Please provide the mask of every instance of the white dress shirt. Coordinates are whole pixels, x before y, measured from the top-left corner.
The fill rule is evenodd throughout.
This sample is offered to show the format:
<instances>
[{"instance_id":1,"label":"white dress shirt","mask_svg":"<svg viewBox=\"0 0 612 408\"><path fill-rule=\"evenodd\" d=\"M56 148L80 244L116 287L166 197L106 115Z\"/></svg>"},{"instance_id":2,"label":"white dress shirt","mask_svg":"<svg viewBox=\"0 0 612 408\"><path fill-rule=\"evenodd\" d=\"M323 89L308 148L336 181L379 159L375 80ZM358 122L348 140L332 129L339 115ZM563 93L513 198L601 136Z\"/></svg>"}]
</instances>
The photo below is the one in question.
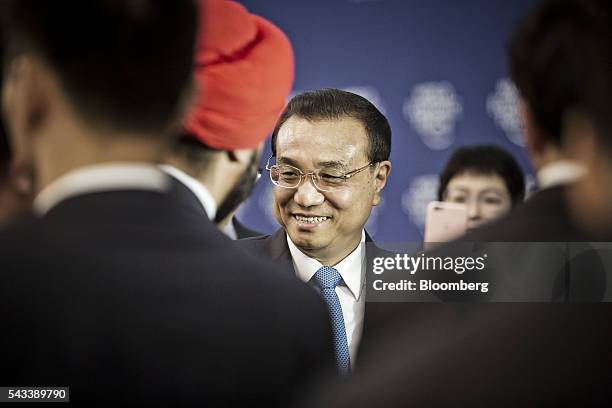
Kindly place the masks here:
<instances>
[{"instance_id":1,"label":"white dress shirt","mask_svg":"<svg viewBox=\"0 0 612 408\"><path fill-rule=\"evenodd\" d=\"M231 218L222 229L222 232L231 239L233 240L237 240L238 238L237 232L233 223L233 218Z\"/></svg>"},{"instance_id":2,"label":"white dress shirt","mask_svg":"<svg viewBox=\"0 0 612 408\"><path fill-rule=\"evenodd\" d=\"M206 187L202 183L176 167L165 164L158 167L177 180L190 190L197 198L206 212L210 220L214 220L217 209L217 205L212 195Z\"/></svg>"},{"instance_id":3,"label":"white dress shirt","mask_svg":"<svg viewBox=\"0 0 612 408\"><path fill-rule=\"evenodd\" d=\"M560 185L568 184L576 181L583 177L586 173L586 169L580 164L570 160L560 160L544 166L537 173L537 177L539 188L543 189Z\"/></svg>"},{"instance_id":4,"label":"white dress shirt","mask_svg":"<svg viewBox=\"0 0 612 408\"><path fill-rule=\"evenodd\" d=\"M43 188L34 199L33 206L34 212L41 216L45 214L53 207L62 201L72 197L93 192L127 190L139 190L165 192L169 189L170 181L166 175L159 170L157 166L150 164L131 163L106 163L80 167L65 174Z\"/></svg>"},{"instance_id":5,"label":"white dress shirt","mask_svg":"<svg viewBox=\"0 0 612 408\"><path fill-rule=\"evenodd\" d=\"M354 365L360 340L362 335L365 305L365 272L366 268L365 247L365 232L362 230L361 242L353 252L333 267L338 271L342 278L342 282L335 289L339 299L343 315L351 361L351 365ZM314 274L323 266L320 262L307 256L296 247L287 234L287 241L291 254L296 275L304 282L309 283Z\"/></svg>"}]
</instances>

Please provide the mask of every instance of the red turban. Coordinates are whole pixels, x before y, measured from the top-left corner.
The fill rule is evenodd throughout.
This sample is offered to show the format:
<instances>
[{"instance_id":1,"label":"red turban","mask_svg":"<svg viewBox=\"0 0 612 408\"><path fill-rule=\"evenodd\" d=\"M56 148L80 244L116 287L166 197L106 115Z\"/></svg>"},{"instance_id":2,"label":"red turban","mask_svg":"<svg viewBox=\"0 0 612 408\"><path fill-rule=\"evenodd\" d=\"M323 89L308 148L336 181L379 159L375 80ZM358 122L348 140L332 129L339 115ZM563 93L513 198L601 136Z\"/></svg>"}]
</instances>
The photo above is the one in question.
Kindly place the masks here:
<instances>
[{"instance_id":1,"label":"red turban","mask_svg":"<svg viewBox=\"0 0 612 408\"><path fill-rule=\"evenodd\" d=\"M223 0L201 0L201 22L203 28L200 32L195 58L194 74L198 90L196 102L184 121L184 128L208 146L219 149L228 150L257 147L273 129L290 93L294 76L294 62L291 44L283 32L269 21L249 13L241 4Z\"/></svg>"}]
</instances>

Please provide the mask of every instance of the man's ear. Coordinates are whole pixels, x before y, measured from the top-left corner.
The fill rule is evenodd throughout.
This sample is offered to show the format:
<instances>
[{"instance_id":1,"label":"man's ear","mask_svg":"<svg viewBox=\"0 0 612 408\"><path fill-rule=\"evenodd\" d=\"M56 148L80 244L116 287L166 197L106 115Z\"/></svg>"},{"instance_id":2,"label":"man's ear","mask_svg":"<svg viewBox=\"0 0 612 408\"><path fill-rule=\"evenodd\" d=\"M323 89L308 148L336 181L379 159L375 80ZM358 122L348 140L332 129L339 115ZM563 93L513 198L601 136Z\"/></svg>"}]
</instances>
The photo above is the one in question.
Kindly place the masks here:
<instances>
[{"instance_id":1,"label":"man's ear","mask_svg":"<svg viewBox=\"0 0 612 408\"><path fill-rule=\"evenodd\" d=\"M3 103L9 136L15 139L28 139L34 136L42 123L46 119L51 107L50 96L53 86L53 76L47 65L39 58L31 54L24 54L14 58L10 63L3 90ZM19 146L15 146L15 150L19 151Z\"/></svg>"},{"instance_id":2,"label":"man's ear","mask_svg":"<svg viewBox=\"0 0 612 408\"><path fill-rule=\"evenodd\" d=\"M275 219L280 226L285 227L284 223L281 216L279 205L277 201L275 195L271 203L272 207L272 212Z\"/></svg>"},{"instance_id":3,"label":"man's ear","mask_svg":"<svg viewBox=\"0 0 612 408\"><path fill-rule=\"evenodd\" d=\"M392 166L390 161L386 160L378 163L375 168L374 178L375 188L375 192L372 204L375 206L379 204L381 200L381 195L382 191L386 185L389 175L390 175Z\"/></svg>"},{"instance_id":4,"label":"man's ear","mask_svg":"<svg viewBox=\"0 0 612 408\"><path fill-rule=\"evenodd\" d=\"M7 182L10 188L19 196L25 198L32 198L34 195L34 186L35 182L34 178L33 169L30 163L18 162L12 159L9 166L9 170L7 178Z\"/></svg>"},{"instance_id":5,"label":"man's ear","mask_svg":"<svg viewBox=\"0 0 612 408\"><path fill-rule=\"evenodd\" d=\"M50 107L52 75L42 60L30 54L23 54L13 59L7 67L2 90L2 103L5 126L12 154L9 170L10 187L22 197L31 196L35 188L34 156L36 139L41 126L48 116Z\"/></svg>"},{"instance_id":6,"label":"man's ear","mask_svg":"<svg viewBox=\"0 0 612 408\"><path fill-rule=\"evenodd\" d=\"M530 156L534 160L544 150L545 144L544 138L540 129L536 122L531 109L528 103L524 99L520 98L519 103L519 111L521 122L523 127L525 146Z\"/></svg>"},{"instance_id":7,"label":"man's ear","mask_svg":"<svg viewBox=\"0 0 612 408\"><path fill-rule=\"evenodd\" d=\"M612 191L606 187L612 185L612 158L606 147L600 144L602 136L598 132L597 127L589 115L577 110L569 110L564 116L562 135L568 157L584 166L588 174L567 188L567 193L570 215L576 219L578 224L595 234L605 237L609 235L609 231L612 224L612 214L610 207L612 200Z\"/></svg>"},{"instance_id":8,"label":"man's ear","mask_svg":"<svg viewBox=\"0 0 612 408\"><path fill-rule=\"evenodd\" d=\"M600 153L597 146L597 131L592 119L588 114L577 110L569 110L564 116L562 130L562 137L568 156L572 159L582 163L587 167L593 163L597 162Z\"/></svg>"}]
</instances>

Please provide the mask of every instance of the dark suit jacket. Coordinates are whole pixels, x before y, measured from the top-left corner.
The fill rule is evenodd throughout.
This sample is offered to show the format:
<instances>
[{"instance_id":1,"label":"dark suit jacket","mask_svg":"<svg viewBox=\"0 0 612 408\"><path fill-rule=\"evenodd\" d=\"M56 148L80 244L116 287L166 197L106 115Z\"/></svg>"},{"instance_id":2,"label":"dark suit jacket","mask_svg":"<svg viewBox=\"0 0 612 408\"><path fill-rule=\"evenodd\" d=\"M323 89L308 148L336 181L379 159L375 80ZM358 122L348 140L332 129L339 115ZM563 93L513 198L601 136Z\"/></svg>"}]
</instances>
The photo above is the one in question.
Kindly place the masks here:
<instances>
[{"instance_id":1,"label":"dark suit jacket","mask_svg":"<svg viewBox=\"0 0 612 408\"><path fill-rule=\"evenodd\" d=\"M612 303L439 303L424 305L415 318L404 319L387 328L385 337L372 344L373 351L350 382L326 391L316 404L337 407L383 406L387 407L420 406L609 406L612 399ZM589 237L575 227L569 216L562 188L554 188L539 192L509 216L491 225L467 235L465 241L502 241L515 242L580 241ZM592 266L588 267L580 271L589 273Z\"/></svg>"},{"instance_id":2,"label":"dark suit jacket","mask_svg":"<svg viewBox=\"0 0 612 408\"><path fill-rule=\"evenodd\" d=\"M263 233L253 230L249 228L243 224L234 216L231 221L233 225L237 235L237 239L241 239L255 237L264 235Z\"/></svg>"},{"instance_id":3,"label":"dark suit jacket","mask_svg":"<svg viewBox=\"0 0 612 408\"><path fill-rule=\"evenodd\" d=\"M366 302L365 306L362 336L359 346L358 359L369 352L370 344L397 319L406 318L415 314L423 306L416 303L398 303ZM281 267L280 269L288 276L296 278L290 251L287 242L286 231L281 228L273 234L269 235L236 241L241 246L254 254L265 257ZM371 265L371 260L377 256L391 257L391 253L375 246L371 238L366 231L366 253L367 265ZM359 360L353 367L359 367Z\"/></svg>"},{"instance_id":4,"label":"dark suit jacket","mask_svg":"<svg viewBox=\"0 0 612 408\"><path fill-rule=\"evenodd\" d=\"M612 241L612 233L605 236L594 236L578 228L572 219L565 195L565 186L556 186L536 192L527 200L506 216L497 221L473 231L461 238L466 241L529 242L571 242L594 241Z\"/></svg>"},{"instance_id":5,"label":"dark suit jacket","mask_svg":"<svg viewBox=\"0 0 612 408\"><path fill-rule=\"evenodd\" d=\"M330 329L325 306L312 288L274 271L272 266L242 252L209 221L192 193L174 181L170 192L122 191L85 194L61 202L45 215L0 233L0 311L3 322L0 337L0 384L8 386L70 386L71 402L87 405L143 404L216 406L283 405L290 394L307 385L312 376L333 366Z\"/></svg>"},{"instance_id":6,"label":"dark suit jacket","mask_svg":"<svg viewBox=\"0 0 612 408\"><path fill-rule=\"evenodd\" d=\"M609 406L612 399L612 373L610 369L612 362L612 306L608 303L500 303L458 304L441 303L428 305L428 310L421 317L389 328L388 336L377 344L376 352L368 355L349 382L325 389L322 397L307 402L304 406L347 407L508 407Z\"/></svg>"},{"instance_id":7,"label":"dark suit jacket","mask_svg":"<svg viewBox=\"0 0 612 408\"><path fill-rule=\"evenodd\" d=\"M575 224L566 200L565 187L559 186L539 191L508 215L500 220L465 235L461 240L467 242L532 242L545 243L549 242L560 243L556 251L553 245L528 245L521 249L517 246L507 248L508 257L529 259L529 264L521 265L522 274L537 278L541 281L525 280L531 287L554 280L551 300L564 301L600 301L604 299L612 300L606 290L610 277L609 267L605 267L606 259L612 259L609 249L595 249L587 242L600 241L612 241L612 234L597 235L584 231ZM517 269L518 262L510 262L509 273L515 273L512 268Z\"/></svg>"}]
</instances>

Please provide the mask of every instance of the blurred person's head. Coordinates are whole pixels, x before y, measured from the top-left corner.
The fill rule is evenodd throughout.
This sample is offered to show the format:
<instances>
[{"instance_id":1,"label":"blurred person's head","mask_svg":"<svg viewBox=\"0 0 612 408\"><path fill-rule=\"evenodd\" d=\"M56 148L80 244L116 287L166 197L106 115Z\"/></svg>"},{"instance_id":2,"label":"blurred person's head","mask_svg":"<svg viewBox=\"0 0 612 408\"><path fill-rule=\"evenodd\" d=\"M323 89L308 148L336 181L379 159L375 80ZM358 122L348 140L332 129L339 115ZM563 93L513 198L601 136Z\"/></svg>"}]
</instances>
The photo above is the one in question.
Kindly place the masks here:
<instances>
[{"instance_id":1,"label":"blurred person's head","mask_svg":"<svg viewBox=\"0 0 612 408\"><path fill-rule=\"evenodd\" d=\"M218 0L203 0L201 4L204 29L197 47L194 72L199 92L194 106L184 120L183 128L167 161L198 180L208 188L218 205L215 221L221 225L226 223L237 208L250 194L257 178L261 152L264 140L271 132L285 104L293 83L294 67L292 47L284 33L269 21L250 13L238 3Z\"/></svg>"},{"instance_id":2,"label":"blurred person's head","mask_svg":"<svg viewBox=\"0 0 612 408\"><path fill-rule=\"evenodd\" d=\"M459 148L452 154L440 175L440 181L437 200L465 204L468 210L468 228L474 228L491 221L507 213L515 206L523 201L525 193L524 174L513 157L503 149L492 145L478 145Z\"/></svg>"},{"instance_id":3,"label":"blurred person's head","mask_svg":"<svg viewBox=\"0 0 612 408\"><path fill-rule=\"evenodd\" d=\"M521 110L525 127L526 147L536 170L554 160L566 158L572 159L572 140L568 140L565 130L568 115L574 112L589 115L598 122L597 127L611 125L602 123L610 117L609 111L603 112L598 99L610 106L612 94L595 97L595 93L603 94L597 89L599 81L603 81L610 71L609 61L602 59L609 51L610 44L609 29L609 0L546 0L528 13L515 30L509 45L509 52L511 76L519 91L521 99Z\"/></svg>"},{"instance_id":4,"label":"blurred person's head","mask_svg":"<svg viewBox=\"0 0 612 408\"><path fill-rule=\"evenodd\" d=\"M11 173L11 159L10 148L5 128L0 119L0 225L4 224L12 220L21 213L29 209L31 202L29 190L28 180L21 180L16 179Z\"/></svg>"},{"instance_id":5,"label":"blurred person's head","mask_svg":"<svg viewBox=\"0 0 612 408\"><path fill-rule=\"evenodd\" d=\"M34 0L7 0L2 3L0 12L5 33L4 74L2 101L13 155L12 164L14 171L21 174L30 173L39 189L70 170L89 164L113 161L155 161L167 143L166 135L188 103L196 26L196 6L192 1L136 0L59 0L50 2Z\"/></svg>"},{"instance_id":6,"label":"blurred person's head","mask_svg":"<svg viewBox=\"0 0 612 408\"><path fill-rule=\"evenodd\" d=\"M271 146L276 165L271 168L270 175L276 185L274 192L274 212L279 223L284 227L292 241L302 252L326 265L333 265L348 255L360 242L361 234L373 207L379 203L391 169L389 159L391 144L391 130L387 120L374 105L361 96L335 89L324 89L296 95L289 103L272 134Z\"/></svg>"},{"instance_id":7,"label":"blurred person's head","mask_svg":"<svg viewBox=\"0 0 612 408\"><path fill-rule=\"evenodd\" d=\"M11 149L3 119L0 116L0 225L4 224L12 220L21 213L26 211L30 208L31 200L30 182L29 178L19 178L13 173L11 163ZM2 33L0 31L0 58L3 54L3 48ZM1 89L2 78L0 76L0 87Z\"/></svg>"},{"instance_id":8,"label":"blurred person's head","mask_svg":"<svg viewBox=\"0 0 612 408\"><path fill-rule=\"evenodd\" d=\"M521 94L528 149L536 168L545 162L547 152L559 152L583 164L588 169L588 175L570 189L572 201L584 224L596 230L603 226L612 227L612 160L612 61L612 3L608 0L548 0L539 4L527 14L515 31L510 44L510 55L512 76Z\"/></svg>"}]
</instances>

